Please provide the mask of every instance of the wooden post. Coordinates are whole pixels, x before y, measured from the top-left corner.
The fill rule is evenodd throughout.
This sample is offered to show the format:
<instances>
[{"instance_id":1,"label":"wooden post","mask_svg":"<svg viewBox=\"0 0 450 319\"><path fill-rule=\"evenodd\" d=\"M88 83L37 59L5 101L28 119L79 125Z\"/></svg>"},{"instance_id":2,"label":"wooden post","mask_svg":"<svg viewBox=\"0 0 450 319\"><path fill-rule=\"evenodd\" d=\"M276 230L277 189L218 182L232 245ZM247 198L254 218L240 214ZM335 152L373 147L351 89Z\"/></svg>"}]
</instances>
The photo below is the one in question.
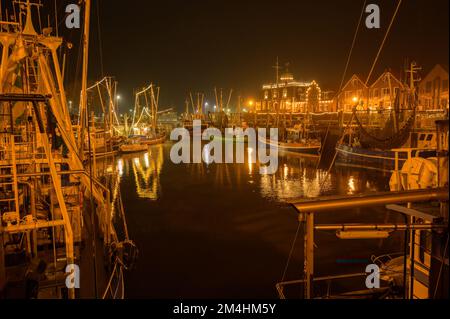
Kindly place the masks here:
<instances>
[{"instance_id":1,"label":"wooden post","mask_svg":"<svg viewBox=\"0 0 450 319\"><path fill-rule=\"evenodd\" d=\"M314 271L314 214L310 212L306 214L305 228L304 241L304 262L305 284L305 298L310 300L313 296L312 295L313 277Z\"/></svg>"},{"instance_id":2,"label":"wooden post","mask_svg":"<svg viewBox=\"0 0 450 319\"><path fill-rule=\"evenodd\" d=\"M0 224L0 298L3 297L4 291L4 289L6 285L6 277L5 258L4 250L3 233L3 227L1 223Z\"/></svg>"}]
</instances>

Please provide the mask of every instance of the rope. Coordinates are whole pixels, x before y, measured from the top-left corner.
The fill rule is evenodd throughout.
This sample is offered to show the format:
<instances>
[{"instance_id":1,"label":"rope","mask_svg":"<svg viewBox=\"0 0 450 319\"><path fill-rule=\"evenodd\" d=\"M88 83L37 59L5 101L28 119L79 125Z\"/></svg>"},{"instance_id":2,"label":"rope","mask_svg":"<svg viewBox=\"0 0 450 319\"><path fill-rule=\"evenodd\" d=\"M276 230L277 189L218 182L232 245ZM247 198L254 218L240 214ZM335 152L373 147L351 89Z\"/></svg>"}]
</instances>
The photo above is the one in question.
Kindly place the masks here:
<instances>
[{"instance_id":1,"label":"rope","mask_svg":"<svg viewBox=\"0 0 450 319\"><path fill-rule=\"evenodd\" d=\"M354 35L350 50L348 55L346 64L344 70L339 88L337 95L341 92L342 88L345 78L348 68L353 50L356 40L357 36L360 26L366 5L367 0L365 0L362 8L358 23Z\"/></svg>"},{"instance_id":2,"label":"rope","mask_svg":"<svg viewBox=\"0 0 450 319\"><path fill-rule=\"evenodd\" d=\"M100 22L99 3L101 1L96 1L97 24L98 32L99 50L99 56L100 62L101 76L104 76L103 57L102 42L101 31Z\"/></svg>"},{"instance_id":3,"label":"rope","mask_svg":"<svg viewBox=\"0 0 450 319\"><path fill-rule=\"evenodd\" d=\"M298 226L292 243L291 246L290 252L288 258L282 275L281 282L284 281L287 270L289 266L290 261L294 250L296 241L298 237L298 235L300 228L301 224L302 223L298 222Z\"/></svg>"},{"instance_id":4,"label":"rope","mask_svg":"<svg viewBox=\"0 0 450 319\"><path fill-rule=\"evenodd\" d=\"M436 284L435 290L433 295L433 299L435 299L439 285L441 274L442 272L445 259L445 255L447 251L449 240L450 233L447 237L447 239L443 255L442 254L442 259L440 268Z\"/></svg>"},{"instance_id":5,"label":"rope","mask_svg":"<svg viewBox=\"0 0 450 319\"><path fill-rule=\"evenodd\" d=\"M123 268L127 269L126 268L122 261L121 262L120 258L116 257L113 270L110 277L108 281L108 283L103 294L102 299L105 299L108 292L109 291L111 291L112 298L115 299L120 286L121 288L122 286L121 299L124 299L124 281ZM117 285L114 292L113 294L112 287L112 282L114 278L114 277L118 276Z\"/></svg>"},{"instance_id":6,"label":"rope","mask_svg":"<svg viewBox=\"0 0 450 319\"><path fill-rule=\"evenodd\" d=\"M395 11L392 17L389 25L382 42L380 46L378 51L367 78L365 84L367 86L371 76L376 64L380 54L382 50L386 40L394 21L399 9L402 2L402 0L399 0Z\"/></svg>"},{"instance_id":7,"label":"rope","mask_svg":"<svg viewBox=\"0 0 450 319\"><path fill-rule=\"evenodd\" d=\"M118 264L118 260L117 258L115 264L114 262L114 267L108 282L107 287L106 287L102 297L102 299L105 299L106 297L106 295L109 290L111 286L112 280L114 277L115 272Z\"/></svg>"}]
</instances>

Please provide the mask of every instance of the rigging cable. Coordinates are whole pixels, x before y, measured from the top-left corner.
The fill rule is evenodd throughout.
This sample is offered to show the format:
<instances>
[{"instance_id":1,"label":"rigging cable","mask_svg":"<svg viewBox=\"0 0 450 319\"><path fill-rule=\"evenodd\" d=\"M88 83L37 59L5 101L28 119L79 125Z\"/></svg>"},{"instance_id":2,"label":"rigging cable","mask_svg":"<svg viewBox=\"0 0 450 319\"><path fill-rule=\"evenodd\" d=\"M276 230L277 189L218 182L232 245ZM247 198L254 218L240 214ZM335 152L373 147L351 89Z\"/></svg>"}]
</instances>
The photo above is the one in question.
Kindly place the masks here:
<instances>
[{"instance_id":1,"label":"rigging cable","mask_svg":"<svg viewBox=\"0 0 450 319\"><path fill-rule=\"evenodd\" d=\"M99 5L99 1L96 1L96 5L97 21L97 29L99 45L99 55L100 63L101 75L103 78L104 74L103 59L102 40L101 33L100 20Z\"/></svg>"},{"instance_id":2,"label":"rigging cable","mask_svg":"<svg viewBox=\"0 0 450 319\"><path fill-rule=\"evenodd\" d=\"M363 4L363 5L359 19L354 35L350 50L348 55L346 64L344 70L339 88L337 96L341 92L342 88L343 85L350 61L355 44L357 36L360 26L364 12L366 5L367 0L365 0Z\"/></svg>"},{"instance_id":3,"label":"rigging cable","mask_svg":"<svg viewBox=\"0 0 450 319\"><path fill-rule=\"evenodd\" d=\"M89 175L90 186L89 184L90 192L90 209L92 229L93 229L92 234L92 241L94 272L94 286L95 294L94 294L97 299L98 295L98 290L97 285L98 281L97 270L97 261L96 256L97 252L96 245L97 236L95 224L95 212L93 194L93 171L92 160L96 161L95 160L95 156L91 156L92 149L91 151L91 135L89 119L89 113L87 110L86 115L88 137L88 141L89 163Z\"/></svg>"},{"instance_id":4,"label":"rigging cable","mask_svg":"<svg viewBox=\"0 0 450 319\"><path fill-rule=\"evenodd\" d=\"M446 244L445 246L443 255L441 257L442 259L438 276L436 283L436 286L434 291L433 298L434 300L436 297L436 295L438 290L439 284L441 277L442 272L445 261L445 255L447 252L449 240L449 236L450 236L448 233L447 238Z\"/></svg>"},{"instance_id":5,"label":"rigging cable","mask_svg":"<svg viewBox=\"0 0 450 319\"><path fill-rule=\"evenodd\" d=\"M379 57L389 33L395 19L400 7L402 0L399 0L396 8L384 37L382 42L380 46L376 56L374 60L371 68L365 83L366 87L371 77L371 76Z\"/></svg>"},{"instance_id":6,"label":"rigging cable","mask_svg":"<svg viewBox=\"0 0 450 319\"><path fill-rule=\"evenodd\" d=\"M296 231L291 247L287 261L282 275L281 282L283 282L285 278L286 273L293 253L298 236L301 225L301 224L302 223L298 222L297 230Z\"/></svg>"},{"instance_id":7,"label":"rigging cable","mask_svg":"<svg viewBox=\"0 0 450 319\"><path fill-rule=\"evenodd\" d=\"M401 4L402 0L399 0L395 11L384 37L373 63L365 84L366 86L369 80L378 59L387 37L392 26ZM351 56L357 36L360 25L365 7L365 0L363 7L355 33L347 60L346 66L344 72L341 82L340 88L338 92L342 89L343 82L347 71ZM337 156L336 150L333 159L330 165L320 186L320 190L322 189L328 177L332 167L333 166ZM291 256L289 255L288 261L284 271L283 276L284 277L287 267L288 267ZM298 230L292 244L291 253L294 245L298 235ZM348 126L351 122L353 118L354 114L353 114L351 119L347 125Z\"/></svg>"},{"instance_id":8,"label":"rigging cable","mask_svg":"<svg viewBox=\"0 0 450 319\"><path fill-rule=\"evenodd\" d=\"M392 17L389 25L379 49L371 67L371 69L366 80L365 84L367 87L367 84L375 67L376 63L383 48L388 35L395 19L399 10L402 0L399 0L395 11ZM331 163L328 169L320 188L323 186L326 180L337 157L337 151L335 151L335 154ZM357 113L353 112L352 117L348 123L347 126L348 128L351 123L354 116L355 118Z\"/></svg>"},{"instance_id":9,"label":"rigging cable","mask_svg":"<svg viewBox=\"0 0 450 319\"><path fill-rule=\"evenodd\" d=\"M345 78L350 61L353 50L361 23L365 8L366 4L366 0L365 0L362 8L356 29L353 38L349 53L347 59L340 85L337 95L338 96L342 88L343 82ZM281 282L285 277L288 268L298 235L301 225L298 221L298 226L293 240L287 262L284 269ZM336 150L333 159L328 169L322 182L319 186L319 191L322 190L331 169L334 163L337 156L337 152ZM217 99L217 93L216 95L216 101ZM347 126L351 123L349 122Z\"/></svg>"}]
</instances>

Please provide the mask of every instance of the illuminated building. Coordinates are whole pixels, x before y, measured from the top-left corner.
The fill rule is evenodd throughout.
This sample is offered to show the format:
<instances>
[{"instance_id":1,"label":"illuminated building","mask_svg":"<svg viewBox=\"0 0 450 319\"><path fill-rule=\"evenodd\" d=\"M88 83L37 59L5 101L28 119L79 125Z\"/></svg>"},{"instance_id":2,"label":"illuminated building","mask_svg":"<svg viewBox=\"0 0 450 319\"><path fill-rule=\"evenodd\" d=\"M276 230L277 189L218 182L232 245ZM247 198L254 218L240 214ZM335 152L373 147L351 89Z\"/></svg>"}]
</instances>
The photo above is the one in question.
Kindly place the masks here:
<instances>
[{"instance_id":1,"label":"illuminated building","mask_svg":"<svg viewBox=\"0 0 450 319\"><path fill-rule=\"evenodd\" d=\"M360 78L355 74L350 78L350 79L343 87L337 97L337 110L341 111L348 112L352 111L353 107L358 104L363 104L367 103L368 93L368 88Z\"/></svg>"},{"instance_id":2,"label":"illuminated building","mask_svg":"<svg viewBox=\"0 0 450 319\"><path fill-rule=\"evenodd\" d=\"M367 104L370 109L377 110L384 109L388 109L392 108L397 94L403 94L405 88L403 84L393 75L391 71L386 71L369 87L369 99ZM400 104L402 104L403 96L400 96Z\"/></svg>"},{"instance_id":3,"label":"illuminated building","mask_svg":"<svg viewBox=\"0 0 450 319\"><path fill-rule=\"evenodd\" d=\"M286 70L279 78L278 83L263 84L260 96L260 100L255 103L257 112L265 113L266 112L284 112L288 113L311 112L322 112L331 111L332 101L331 97L334 92L332 91L322 91L316 81L299 81L295 80L293 74ZM315 91L318 95L315 97L311 96ZM317 100L317 102L312 103L312 100ZM310 96L308 99L308 91Z\"/></svg>"},{"instance_id":4,"label":"illuminated building","mask_svg":"<svg viewBox=\"0 0 450 319\"><path fill-rule=\"evenodd\" d=\"M419 110L425 110L448 109L449 93L449 83L448 81L449 77L448 72L441 65L437 64L429 72L421 81L419 84Z\"/></svg>"}]
</instances>

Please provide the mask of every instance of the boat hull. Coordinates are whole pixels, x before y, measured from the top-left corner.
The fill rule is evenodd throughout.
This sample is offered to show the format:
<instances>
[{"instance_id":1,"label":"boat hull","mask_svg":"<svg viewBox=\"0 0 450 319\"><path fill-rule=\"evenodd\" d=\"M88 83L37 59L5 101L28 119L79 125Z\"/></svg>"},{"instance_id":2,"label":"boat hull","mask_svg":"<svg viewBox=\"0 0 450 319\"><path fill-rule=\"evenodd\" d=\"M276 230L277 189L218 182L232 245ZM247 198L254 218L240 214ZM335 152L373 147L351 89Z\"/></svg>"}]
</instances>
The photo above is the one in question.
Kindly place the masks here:
<instances>
[{"instance_id":1,"label":"boat hull","mask_svg":"<svg viewBox=\"0 0 450 319\"><path fill-rule=\"evenodd\" d=\"M321 144L313 144L307 145L300 143L292 143L276 142L266 138L259 136L259 141L271 147L278 147L278 151L293 152L303 154L319 154L321 148Z\"/></svg>"},{"instance_id":2,"label":"boat hull","mask_svg":"<svg viewBox=\"0 0 450 319\"><path fill-rule=\"evenodd\" d=\"M140 140L141 145L142 144L149 145L154 145L164 143L166 139L166 135L155 138L145 138Z\"/></svg>"},{"instance_id":3,"label":"boat hull","mask_svg":"<svg viewBox=\"0 0 450 319\"><path fill-rule=\"evenodd\" d=\"M396 152L392 150L373 150L360 147L353 147L339 143L336 147L337 156L336 159L336 163L355 165L377 169L390 170L395 170L395 162ZM436 151L432 150L423 150L417 149L415 150L411 150L411 157L421 157L426 158L436 156ZM398 168L400 169L408 158L408 151L398 151Z\"/></svg>"},{"instance_id":4,"label":"boat hull","mask_svg":"<svg viewBox=\"0 0 450 319\"><path fill-rule=\"evenodd\" d=\"M130 153L143 152L148 150L148 145L146 144L137 144L127 145L125 144L120 146L120 151L123 153Z\"/></svg>"}]
</instances>

